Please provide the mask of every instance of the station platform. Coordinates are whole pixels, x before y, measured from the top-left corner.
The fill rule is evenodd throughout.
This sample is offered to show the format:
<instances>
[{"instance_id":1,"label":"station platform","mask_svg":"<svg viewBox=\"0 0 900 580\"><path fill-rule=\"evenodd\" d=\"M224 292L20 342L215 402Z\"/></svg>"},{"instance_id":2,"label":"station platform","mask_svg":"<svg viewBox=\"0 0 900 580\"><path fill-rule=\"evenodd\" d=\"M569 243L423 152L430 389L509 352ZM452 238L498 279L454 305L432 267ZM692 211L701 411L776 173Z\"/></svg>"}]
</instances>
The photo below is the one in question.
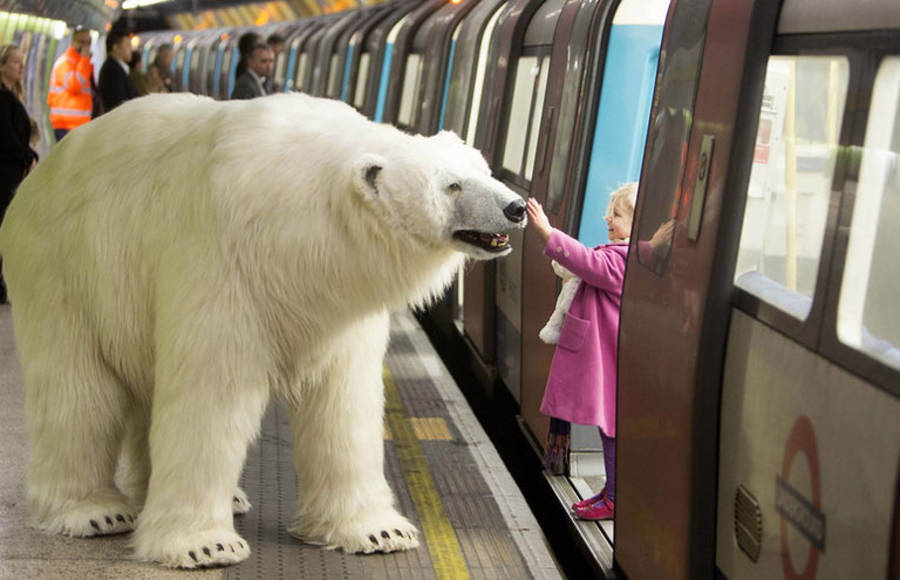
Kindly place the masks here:
<instances>
[{"instance_id":1,"label":"station platform","mask_svg":"<svg viewBox=\"0 0 900 580\"><path fill-rule=\"evenodd\" d=\"M419 528L421 545L417 550L391 554L349 555L300 542L286 532L294 508L296 484L287 414L274 402L265 415L260 436L250 449L241 482L253 506L248 514L234 517L236 529L252 545L249 559L233 567L195 571L171 570L130 559L127 535L92 538L71 538L45 535L26 525L25 476L28 452L24 387L13 338L10 306L0 307L0 456L0 578L5 579L218 579L278 579L389 578L393 579L494 578L561 578L558 565L535 518L502 461L413 315L403 312L392 316L391 342L385 364L385 471L397 498L400 511Z\"/></svg>"}]
</instances>

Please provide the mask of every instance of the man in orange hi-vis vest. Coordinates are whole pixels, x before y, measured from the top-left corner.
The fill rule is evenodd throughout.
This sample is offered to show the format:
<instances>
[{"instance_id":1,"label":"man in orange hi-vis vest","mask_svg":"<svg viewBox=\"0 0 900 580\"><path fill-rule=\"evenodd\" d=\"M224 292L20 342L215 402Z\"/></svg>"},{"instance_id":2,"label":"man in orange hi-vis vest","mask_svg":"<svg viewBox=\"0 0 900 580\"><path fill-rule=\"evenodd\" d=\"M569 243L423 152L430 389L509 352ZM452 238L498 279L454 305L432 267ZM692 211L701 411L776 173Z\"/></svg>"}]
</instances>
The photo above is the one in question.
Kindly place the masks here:
<instances>
[{"instance_id":1,"label":"man in orange hi-vis vest","mask_svg":"<svg viewBox=\"0 0 900 580\"><path fill-rule=\"evenodd\" d=\"M50 118L57 140L61 139L69 131L90 121L92 112L92 100L91 79L93 70L90 60L91 35L88 29L76 28L72 35L71 46L56 60L51 74L48 98Z\"/></svg>"}]
</instances>

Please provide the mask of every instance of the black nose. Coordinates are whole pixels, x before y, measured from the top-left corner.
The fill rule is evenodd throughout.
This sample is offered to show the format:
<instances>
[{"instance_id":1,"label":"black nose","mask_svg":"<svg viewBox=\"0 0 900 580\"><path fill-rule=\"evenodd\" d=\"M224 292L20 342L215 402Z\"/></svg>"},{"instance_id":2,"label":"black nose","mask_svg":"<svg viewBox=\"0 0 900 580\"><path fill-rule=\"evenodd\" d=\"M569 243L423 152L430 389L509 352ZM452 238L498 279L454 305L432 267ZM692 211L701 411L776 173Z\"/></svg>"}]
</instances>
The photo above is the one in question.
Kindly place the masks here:
<instances>
[{"instance_id":1,"label":"black nose","mask_svg":"<svg viewBox=\"0 0 900 580\"><path fill-rule=\"evenodd\" d=\"M524 219L526 212L526 201L519 199L512 202L504 208L503 213L510 220L516 222L520 222Z\"/></svg>"}]
</instances>

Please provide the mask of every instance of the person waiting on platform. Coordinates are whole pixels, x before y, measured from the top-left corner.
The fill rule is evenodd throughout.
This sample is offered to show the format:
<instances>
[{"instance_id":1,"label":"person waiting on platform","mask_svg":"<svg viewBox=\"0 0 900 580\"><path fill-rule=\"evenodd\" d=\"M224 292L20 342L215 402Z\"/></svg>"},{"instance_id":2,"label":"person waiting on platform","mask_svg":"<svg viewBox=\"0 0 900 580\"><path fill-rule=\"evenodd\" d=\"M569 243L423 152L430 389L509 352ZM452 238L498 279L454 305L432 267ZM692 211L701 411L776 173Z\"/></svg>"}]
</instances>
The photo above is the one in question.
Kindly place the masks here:
<instances>
[{"instance_id":1,"label":"person waiting on platform","mask_svg":"<svg viewBox=\"0 0 900 580\"><path fill-rule=\"evenodd\" d=\"M113 30L107 35L106 42L107 57L100 70L98 86L105 111L108 112L126 101L139 96L129 75L130 71L128 64L132 57L132 49L130 35L122 31Z\"/></svg>"},{"instance_id":2,"label":"person waiting on platform","mask_svg":"<svg viewBox=\"0 0 900 580\"><path fill-rule=\"evenodd\" d=\"M16 45L2 45L0 49L0 137L0 195L0 220L5 213L19 184L36 165L38 156L29 144L37 134L37 126L27 113L23 101L24 58L21 51ZM0 302L6 302L6 289L0 274Z\"/></svg>"},{"instance_id":3,"label":"person waiting on platform","mask_svg":"<svg viewBox=\"0 0 900 580\"><path fill-rule=\"evenodd\" d=\"M540 204L533 198L528 199L527 208L530 224L545 242L544 254L581 279L567 312L558 340L540 410L551 417L551 427L548 439L548 460L567 455L570 422L598 426L602 442L607 484L601 492L572 506L578 517L591 520L611 519L614 514L615 490L616 370L619 315L629 241L637 189L637 183L629 183L612 192L606 215L610 243L593 248L587 248L575 239L552 227Z\"/></svg>"},{"instance_id":4,"label":"person waiting on platform","mask_svg":"<svg viewBox=\"0 0 900 580\"><path fill-rule=\"evenodd\" d=\"M129 76L139 97L149 94L150 90L148 74L144 71L143 62L143 56L140 50L133 50L132 57L129 63L128 62L130 71Z\"/></svg>"},{"instance_id":5,"label":"person waiting on platform","mask_svg":"<svg viewBox=\"0 0 900 580\"><path fill-rule=\"evenodd\" d=\"M242 76L247 68L247 62L251 52L255 47L263 42L262 36L252 31L248 31L241 35L238 40L238 48L239 58L235 68L235 78Z\"/></svg>"},{"instance_id":6,"label":"person waiting on platform","mask_svg":"<svg viewBox=\"0 0 900 580\"><path fill-rule=\"evenodd\" d=\"M72 34L71 45L55 62L51 73L48 94L49 116L57 140L62 139L69 131L90 121L92 116L94 98L92 92L93 69L90 59L91 38L89 30L77 26Z\"/></svg>"},{"instance_id":7,"label":"person waiting on platform","mask_svg":"<svg viewBox=\"0 0 900 580\"><path fill-rule=\"evenodd\" d=\"M283 52L286 44L285 38L277 33L273 33L267 37L266 42L272 49L274 58L277 60L278 56ZM274 80L274 74L271 74L267 79L265 86L267 94L273 94L276 92L280 92L284 89L281 83L276 84Z\"/></svg>"},{"instance_id":8,"label":"person waiting on platform","mask_svg":"<svg viewBox=\"0 0 900 580\"><path fill-rule=\"evenodd\" d=\"M274 58L272 49L267 44L257 44L251 51L247 59L247 69L235 82L235 86L231 96L232 99L250 99L268 94L265 88L265 81L272 73Z\"/></svg>"},{"instance_id":9,"label":"person waiting on platform","mask_svg":"<svg viewBox=\"0 0 900 580\"><path fill-rule=\"evenodd\" d=\"M155 93L160 93L171 92L174 90L173 79L173 74L171 68L174 57L174 50L171 44L166 43L160 46L157 50L153 61L148 67L147 74L149 82L149 91Z\"/></svg>"}]
</instances>

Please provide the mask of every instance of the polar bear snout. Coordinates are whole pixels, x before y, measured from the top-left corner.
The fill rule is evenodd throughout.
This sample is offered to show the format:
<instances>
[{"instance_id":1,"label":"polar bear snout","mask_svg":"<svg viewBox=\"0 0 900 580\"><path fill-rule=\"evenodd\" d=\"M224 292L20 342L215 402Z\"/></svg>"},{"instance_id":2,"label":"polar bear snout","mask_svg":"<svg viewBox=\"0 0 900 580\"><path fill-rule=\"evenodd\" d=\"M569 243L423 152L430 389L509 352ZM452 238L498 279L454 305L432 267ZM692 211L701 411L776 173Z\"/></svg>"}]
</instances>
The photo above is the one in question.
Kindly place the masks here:
<instances>
[{"instance_id":1,"label":"polar bear snout","mask_svg":"<svg viewBox=\"0 0 900 580\"><path fill-rule=\"evenodd\" d=\"M521 222L525 219L527 203L521 199L517 199L506 206L503 210L504 215L511 221L517 223Z\"/></svg>"}]
</instances>

